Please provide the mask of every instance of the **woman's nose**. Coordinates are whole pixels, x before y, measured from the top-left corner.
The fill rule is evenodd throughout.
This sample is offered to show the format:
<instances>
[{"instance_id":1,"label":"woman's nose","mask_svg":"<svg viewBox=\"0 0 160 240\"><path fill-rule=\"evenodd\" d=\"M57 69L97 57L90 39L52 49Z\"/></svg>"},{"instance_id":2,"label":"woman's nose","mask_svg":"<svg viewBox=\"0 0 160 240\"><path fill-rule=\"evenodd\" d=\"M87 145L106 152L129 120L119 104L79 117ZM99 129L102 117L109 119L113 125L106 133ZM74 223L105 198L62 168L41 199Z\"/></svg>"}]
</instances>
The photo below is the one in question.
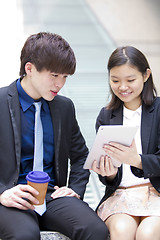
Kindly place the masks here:
<instances>
[{"instance_id":1,"label":"woman's nose","mask_svg":"<svg viewBox=\"0 0 160 240\"><path fill-rule=\"evenodd\" d=\"M119 89L124 91L125 90L129 87L125 84L121 84L119 87Z\"/></svg>"}]
</instances>

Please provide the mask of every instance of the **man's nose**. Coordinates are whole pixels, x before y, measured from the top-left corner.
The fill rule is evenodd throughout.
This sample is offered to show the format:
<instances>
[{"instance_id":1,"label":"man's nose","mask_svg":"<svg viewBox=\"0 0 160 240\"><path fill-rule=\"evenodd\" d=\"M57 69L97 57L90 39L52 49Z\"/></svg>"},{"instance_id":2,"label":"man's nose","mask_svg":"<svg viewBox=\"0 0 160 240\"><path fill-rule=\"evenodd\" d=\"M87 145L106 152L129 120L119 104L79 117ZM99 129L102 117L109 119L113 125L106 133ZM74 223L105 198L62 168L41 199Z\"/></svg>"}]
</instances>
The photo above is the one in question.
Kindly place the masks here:
<instances>
[{"instance_id":1,"label":"man's nose","mask_svg":"<svg viewBox=\"0 0 160 240\"><path fill-rule=\"evenodd\" d=\"M59 88L62 88L64 84L64 83L63 79L60 78L59 77L55 83L55 86Z\"/></svg>"}]
</instances>

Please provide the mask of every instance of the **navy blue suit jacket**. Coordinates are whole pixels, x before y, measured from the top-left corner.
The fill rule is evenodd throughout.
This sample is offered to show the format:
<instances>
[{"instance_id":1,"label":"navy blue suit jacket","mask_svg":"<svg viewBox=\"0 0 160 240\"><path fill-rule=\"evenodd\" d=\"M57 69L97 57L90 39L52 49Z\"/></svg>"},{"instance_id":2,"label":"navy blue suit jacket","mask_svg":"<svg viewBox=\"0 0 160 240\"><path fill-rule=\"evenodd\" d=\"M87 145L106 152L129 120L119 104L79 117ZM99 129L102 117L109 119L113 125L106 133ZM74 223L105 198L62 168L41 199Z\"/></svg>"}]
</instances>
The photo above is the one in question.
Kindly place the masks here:
<instances>
[{"instance_id":1,"label":"navy blue suit jacket","mask_svg":"<svg viewBox=\"0 0 160 240\"><path fill-rule=\"evenodd\" d=\"M144 105L142 105L141 131L142 153L141 157L143 170L139 169L135 167L131 166L132 173L139 177L149 178L150 182L157 191L160 192L160 98L157 97L151 107L147 107ZM102 108L97 118L96 125L96 129L97 131L100 125L123 125L123 105L121 107L115 110L107 110L106 108ZM113 182L108 182L106 177L99 176L102 183L106 185L106 189L105 194L100 203L100 204L105 200L116 190L120 183L122 178L122 167L119 167L117 175Z\"/></svg>"}]
</instances>

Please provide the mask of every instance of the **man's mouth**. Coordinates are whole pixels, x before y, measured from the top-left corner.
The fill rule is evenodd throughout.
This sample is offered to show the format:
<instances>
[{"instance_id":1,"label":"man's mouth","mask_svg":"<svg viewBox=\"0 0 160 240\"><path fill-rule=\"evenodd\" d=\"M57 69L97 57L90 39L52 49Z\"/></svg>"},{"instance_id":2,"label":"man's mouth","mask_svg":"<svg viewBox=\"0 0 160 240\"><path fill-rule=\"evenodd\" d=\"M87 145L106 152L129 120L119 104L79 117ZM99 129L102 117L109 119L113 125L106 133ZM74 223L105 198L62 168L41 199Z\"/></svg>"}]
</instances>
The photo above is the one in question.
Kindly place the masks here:
<instances>
[{"instance_id":1,"label":"man's mouth","mask_svg":"<svg viewBox=\"0 0 160 240\"><path fill-rule=\"evenodd\" d=\"M52 91L51 89L51 92L53 96L57 96L58 92L56 91Z\"/></svg>"}]
</instances>

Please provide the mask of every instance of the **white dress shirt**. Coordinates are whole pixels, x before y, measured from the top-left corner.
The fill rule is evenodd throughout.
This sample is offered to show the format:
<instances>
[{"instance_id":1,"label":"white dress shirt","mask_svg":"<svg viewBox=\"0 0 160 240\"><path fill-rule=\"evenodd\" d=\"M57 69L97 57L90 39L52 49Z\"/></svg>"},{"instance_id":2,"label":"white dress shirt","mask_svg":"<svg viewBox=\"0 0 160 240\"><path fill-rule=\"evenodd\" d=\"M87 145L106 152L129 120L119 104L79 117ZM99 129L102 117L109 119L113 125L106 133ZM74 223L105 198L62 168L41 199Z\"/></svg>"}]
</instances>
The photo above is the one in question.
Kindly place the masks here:
<instances>
[{"instance_id":1,"label":"white dress shirt","mask_svg":"<svg viewBox=\"0 0 160 240\"><path fill-rule=\"evenodd\" d=\"M123 109L123 125L126 126L135 126L135 125L139 127L135 136L135 142L138 154L142 154L141 137L141 132L140 134L141 126L141 120L142 106L141 106L136 110L134 111L130 110L125 107ZM127 187L135 185L144 184L149 182L149 179L139 178L135 176L132 172L130 168L130 165L126 164L124 164L122 165L123 169L123 174L120 186Z\"/></svg>"}]
</instances>

